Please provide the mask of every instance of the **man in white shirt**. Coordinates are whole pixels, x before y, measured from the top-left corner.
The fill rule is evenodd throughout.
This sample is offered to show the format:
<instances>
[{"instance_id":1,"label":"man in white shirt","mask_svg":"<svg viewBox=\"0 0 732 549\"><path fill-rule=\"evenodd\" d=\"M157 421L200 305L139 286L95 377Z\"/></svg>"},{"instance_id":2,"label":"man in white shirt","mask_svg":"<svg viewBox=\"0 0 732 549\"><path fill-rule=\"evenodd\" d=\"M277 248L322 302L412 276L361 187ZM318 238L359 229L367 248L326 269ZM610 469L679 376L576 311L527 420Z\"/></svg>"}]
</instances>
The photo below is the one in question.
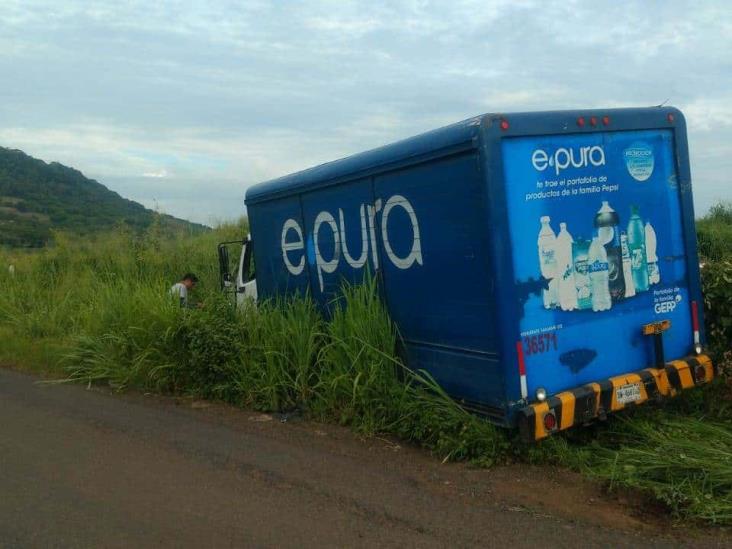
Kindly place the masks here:
<instances>
[{"instance_id":1,"label":"man in white shirt","mask_svg":"<svg viewBox=\"0 0 732 549\"><path fill-rule=\"evenodd\" d=\"M188 294L189 290L191 290L196 286L198 279L194 273L186 273L179 282L175 283L169 290L170 295L179 298L180 307L189 307Z\"/></svg>"}]
</instances>

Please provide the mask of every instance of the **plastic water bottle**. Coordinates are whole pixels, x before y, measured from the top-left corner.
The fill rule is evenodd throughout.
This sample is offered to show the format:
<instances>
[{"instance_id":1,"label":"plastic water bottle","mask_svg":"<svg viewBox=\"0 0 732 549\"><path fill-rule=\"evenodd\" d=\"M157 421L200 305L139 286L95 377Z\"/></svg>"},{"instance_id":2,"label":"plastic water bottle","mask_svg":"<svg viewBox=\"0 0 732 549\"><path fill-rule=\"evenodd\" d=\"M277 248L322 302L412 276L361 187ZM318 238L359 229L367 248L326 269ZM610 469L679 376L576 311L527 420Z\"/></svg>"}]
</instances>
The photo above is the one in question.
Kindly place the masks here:
<instances>
[{"instance_id":1,"label":"plastic water bottle","mask_svg":"<svg viewBox=\"0 0 732 549\"><path fill-rule=\"evenodd\" d=\"M602 311L610 309L612 304L609 288L609 277L607 255L606 250L597 237L594 237L590 246L588 259L589 263L590 279L592 294L592 307L593 311Z\"/></svg>"},{"instance_id":2,"label":"plastic water bottle","mask_svg":"<svg viewBox=\"0 0 732 549\"><path fill-rule=\"evenodd\" d=\"M589 272L589 242L580 238L572 246L573 257L574 277L576 291L578 308L583 310L592 308L592 296Z\"/></svg>"},{"instance_id":3,"label":"plastic water bottle","mask_svg":"<svg viewBox=\"0 0 732 549\"><path fill-rule=\"evenodd\" d=\"M614 302L624 299L625 295L625 282L622 265L622 256L619 227L619 217L616 211L610 206L608 201L603 201L600 209L595 216L594 222L597 232L599 243L605 247L608 263L609 287L611 297Z\"/></svg>"},{"instance_id":4,"label":"plastic water bottle","mask_svg":"<svg viewBox=\"0 0 732 549\"><path fill-rule=\"evenodd\" d=\"M569 311L573 310L577 308L577 294L574 277L573 255L572 250L573 238L566 228L566 223L562 222L560 225L560 231L556 238L556 258L558 285L558 298L559 304L562 310Z\"/></svg>"},{"instance_id":5,"label":"plastic water bottle","mask_svg":"<svg viewBox=\"0 0 732 549\"><path fill-rule=\"evenodd\" d=\"M540 268L542 276L549 281L549 289L544 290L543 296L544 306L548 309L556 307L558 299L557 283L552 279L555 279L557 274L556 251L556 236L550 225L550 216L544 216L540 218L541 226L537 242Z\"/></svg>"},{"instance_id":6,"label":"plastic water bottle","mask_svg":"<svg viewBox=\"0 0 732 549\"><path fill-rule=\"evenodd\" d=\"M541 223L541 227L538 238L538 247L540 267L542 276L547 279L552 279L556 277L556 236L550 225L550 216L544 216L540 218Z\"/></svg>"},{"instance_id":7,"label":"plastic water bottle","mask_svg":"<svg viewBox=\"0 0 732 549\"><path fill-rule=\"evenodd\" d=\"M660 273L658 264L657 249L657 240L655 231L650 222L645 222L645 241L647 261L647 267L649 282L651 285L660 283Z\"/></svg>"},{"instance_id":8,"label":"plastic water bottle","mask_svg":"<svg viewBox=\"0 0 732 549\"><path fill-rule=\"evenodd\" d=\"M627 226L628 245L631 264L632 277L636 292L643 292L648 290L649 285L645 241L645 230L643 222L639 215L637 206L631 206L631 216Z\"/></svg>"},{"instance_id":9,"label":"plastic water bottle","mask_svg":"<svg viewBox=\"0 0 732 549\"><path fill-rule=\"evenodd\" d=\"M625 297L627 298L635 296L635 287L633 282L632 271L627 238L627 234L623 231L621 233L621 241L622 261L625 284Z\"/></svg>"}]
</instances>

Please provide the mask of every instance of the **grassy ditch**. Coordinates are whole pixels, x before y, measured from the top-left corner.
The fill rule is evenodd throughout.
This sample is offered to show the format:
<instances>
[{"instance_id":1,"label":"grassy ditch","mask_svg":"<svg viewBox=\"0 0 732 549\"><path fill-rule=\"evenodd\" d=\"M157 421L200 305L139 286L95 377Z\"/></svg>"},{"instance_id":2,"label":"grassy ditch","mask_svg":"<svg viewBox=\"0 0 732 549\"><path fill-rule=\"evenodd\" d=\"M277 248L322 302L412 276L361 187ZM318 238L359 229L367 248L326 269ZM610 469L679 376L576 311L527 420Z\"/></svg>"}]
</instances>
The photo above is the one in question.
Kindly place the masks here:
<instances>
[{"instance_id":1,"label":"grassy ditch","mask_svg":"<svg viewBox=\"0 0 732 549\"><path fill-rule=\"evenodd\" d=\"M729 391L723 382L704 390L696 390L667 403L662 407L644 406L631 413L614 415L605 423L551 438L536 446L526 449L521 457L535 463L553 463L580 471L587 476L604 482L610 491L622 488L640 491L665 506L671 515L679 519L689 519L724 525L732 524L732 425L729 408Z\"/></svg>"},{"instance_id":2,"label":"grassy ditch","mask_svg":"<svg viewBox=\"0 0 732 549\"><path fill-rule=\"evenodd\" d=\"M653 495L680 517L692 517L723 524L732 523L732 431L729 424L670 414L655 413L642 418L622 419L619 423L619 428L606 434L606 444L599 440L589 446L596 454L587 456L583 465L588 474L607 481L611 489L617 486L641 489Z\"/></svg>"},{"instance_id":3,"label":"grassy ditch","mask_svg":"<svg viewBox=\"0 0 732 549\"><path fill-rule=\"evenodd\" d=\"M222 400L238 406L267 411L299 411L312 418L344 424L363 434L390 434L423 446L445 460L470 460L485 467L500 461L519 460L559 463L605 481L610 488L627 487L644 491L663 503L676 515L732 525L732 393L723 378L705 391L694 391L660 409L649 406L596 427L553 438L537 446L523 447L512 435L461 409L425 373L406 370L396 357L397 333L378 297L374 283L347 288L331 319L324 319L309 300L288 298L238 312L218 293L214 244L239 237L244 228L232 225L196 237L166 237L154 227L141 236L121 230L95 239L73 240L58 236L54 247L32 254L0 253L0 338L0 362L42 371L51 371L69 380L84 383L104 383L121 390L129 387ZM706 244L718 256L706 257L703 272L707 329L718 364L729 364L732 333L732 263L722 244ZM199 309L181 309L166 293L176 277L187 271L197 272L202 282L195 294L205 306ZM726 230L722 208L712 222L700 222L700 240Z\"/></svg>"},{"instance_id":4,"label":"grassy ditch","mask_svg":"<svg viewBox=\"0 0 732 549\"><path fill-rule=\"evenodd\" d=\"M377 296L375 284L347 288L343 298L344 303L326 323L310 300L298 298L269 303L237 313L225 299L211 295L202 310L186 310L140 289L127 303L110 300L105 303L110 328L72 336L58 366L72 382L105 383L118 388L133 387L170 393L194 395L264 411L290 412L297 410L312 418L348 425L362 434L389 433L427 447L444 459L471 459L488 465L503 457L508 443L502 430L467 412L451 401L427 375L406 370L395 357L396 332ZM118 319L131 315L138 320L122 327Z\"/></svg>"}]
</instances>

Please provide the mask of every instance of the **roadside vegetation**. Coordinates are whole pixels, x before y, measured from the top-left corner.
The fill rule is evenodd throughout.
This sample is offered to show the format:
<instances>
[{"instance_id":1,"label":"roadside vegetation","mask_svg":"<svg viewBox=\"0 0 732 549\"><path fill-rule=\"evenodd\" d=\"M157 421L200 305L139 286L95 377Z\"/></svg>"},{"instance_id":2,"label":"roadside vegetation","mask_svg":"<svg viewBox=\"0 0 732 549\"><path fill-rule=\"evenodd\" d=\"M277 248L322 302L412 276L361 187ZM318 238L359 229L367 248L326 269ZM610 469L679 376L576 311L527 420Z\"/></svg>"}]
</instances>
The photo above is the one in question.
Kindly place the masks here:
<instances>
[{"instance_id":1,"label":"roadside vegetation","mask_svg":"<svg viewBox=\"0 0 732 549\"><path fill-rule=\"evenodd\" d=\"M551 438L539 445L524 446L514 436L465 411L448 398L426 373L407 370L396 357L397 333L380 302L374 283L346 288L330 319L324 319L309 300L289 298L237 312L217 289L216 242L235 239L245 232L242 224L223 225L213 232L174 237L155 223L143 234L121 229L103 236L71 239L56 234L54 246L35 253L0 251L0 363L52 374L58 379L90 384L106 384L118 390L132 388L220 400L238 406L272 412L297 413L316 419L344 424L365 435L388 434L421 445L443 460L469 460L481 466L512 460L552 463L577 469L616 488L640 490L667 506L676 516L732 525L732 391L729 384L732 332L732 206L720 204L698 223L705 293L705 314L710 345L723 374L711 387L694 391L661 407L641 406L634 414L621 414L598 426ZM185 271L196 271L202 282L195 292L204 307L182 310L167 294L168 287Z\"/></svg>"},{"instance_id":2,"label":"roadside vegetation","mask_svg":"<svg viewBox=\"0 0 732 549\"><path fill-rule=\"evenodd\" d=\"M339 422L365 434L390 434L425 446L445 460L470 459L488 465L505 454L508 443L503 432L459 407L424 373L406 371L395 356L397 334L379 300L375 283L347 288L331 319L326 322L308 299L285 299L238 312L218 290L218 266L215 256L216 242L237 239L246 231L243 225L225 225L210 233L173 238L156 225L143 234L122 230L95 238L71 239L56 234L54 247L35 253L5 253L0 259L0 339L0 363L58 375L73 382L106 384L116 389L134 388L215 399L256 410L301 413L320 420ZM181 273L194 270L202 281L195 293L203 308L181 309L167 290Z\"/></svg>"}]
</instances>

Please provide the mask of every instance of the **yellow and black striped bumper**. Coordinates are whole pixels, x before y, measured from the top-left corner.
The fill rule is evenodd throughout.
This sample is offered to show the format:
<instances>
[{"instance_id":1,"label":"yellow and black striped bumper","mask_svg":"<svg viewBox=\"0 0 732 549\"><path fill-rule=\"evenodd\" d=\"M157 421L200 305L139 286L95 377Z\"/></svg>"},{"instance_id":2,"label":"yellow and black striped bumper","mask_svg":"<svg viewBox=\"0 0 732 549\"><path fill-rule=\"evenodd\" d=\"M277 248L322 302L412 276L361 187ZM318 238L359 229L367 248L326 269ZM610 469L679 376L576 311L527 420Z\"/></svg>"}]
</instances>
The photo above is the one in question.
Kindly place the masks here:
<instances>
[{"instance_id":1,"label":"yellow and black striped bumper","mask_svg":"<svg viewBox=\"0 0 732 549\"><path fill-rule=\"evenodd\" d=\"M711 359L706 355L698 355L667 363L665 368L650 368L592 383L554 395L543 402L532 404L518 410L518 424L524 436L531 440L540 440L559 431L568 429L576 425L582 425L596 418L604 418L606 414L649 401L675 396L682 390L710 382L714 376L714 369ZM640 384L640 398L629 404L618 403L617 394L618 388L634 383ZM555 427L550 429L545 426L545 417L548 413L553 415Z\"/></svg>"}]
</instances>

